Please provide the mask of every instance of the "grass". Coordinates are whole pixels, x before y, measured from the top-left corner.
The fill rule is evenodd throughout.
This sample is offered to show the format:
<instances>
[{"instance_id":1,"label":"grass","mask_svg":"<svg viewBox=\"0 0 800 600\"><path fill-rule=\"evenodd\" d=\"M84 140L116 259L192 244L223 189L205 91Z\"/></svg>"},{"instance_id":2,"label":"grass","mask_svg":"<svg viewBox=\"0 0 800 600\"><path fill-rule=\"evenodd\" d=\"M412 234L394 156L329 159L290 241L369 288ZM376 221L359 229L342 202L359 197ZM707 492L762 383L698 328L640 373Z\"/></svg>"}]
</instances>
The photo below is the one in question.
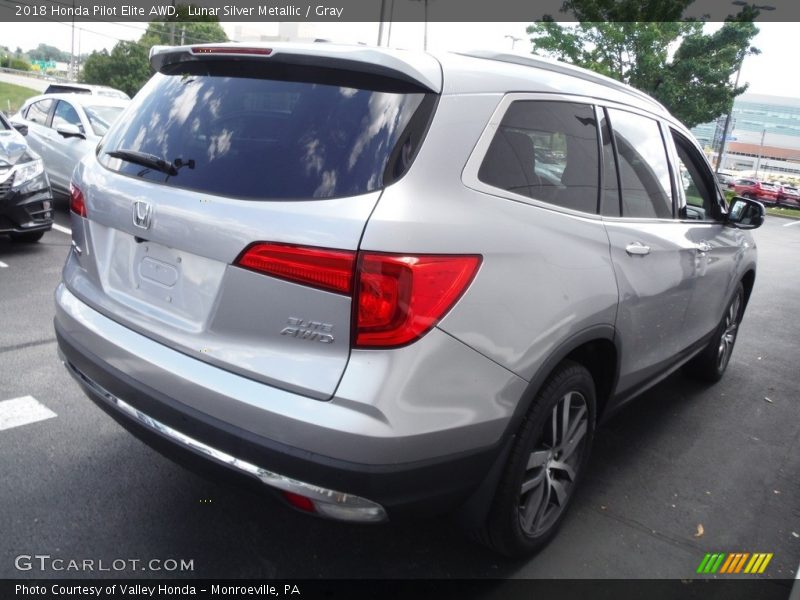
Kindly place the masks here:
<instances>
[{"instance_id":1,"label":"grass","mask_svg":"<svg viewBox=\"0 0 800 600\"><path fill-rule=\"evenodd\" d=\"M800 219L800 208L772 207L768 207L766 210L767 214L777 216L795 219Z\"/></svg>"},{"instance_id":2,"label":"grass","mask_svg":"<svg viewBox=\"0 0 800 600\"><path fill-rule=\"evenodd\" d=\"M0 109L9 116L15 113L20 107L24 101L31 97L40 93L33 89L3 82L0 82Z\"/></svg>"}]
</instances>

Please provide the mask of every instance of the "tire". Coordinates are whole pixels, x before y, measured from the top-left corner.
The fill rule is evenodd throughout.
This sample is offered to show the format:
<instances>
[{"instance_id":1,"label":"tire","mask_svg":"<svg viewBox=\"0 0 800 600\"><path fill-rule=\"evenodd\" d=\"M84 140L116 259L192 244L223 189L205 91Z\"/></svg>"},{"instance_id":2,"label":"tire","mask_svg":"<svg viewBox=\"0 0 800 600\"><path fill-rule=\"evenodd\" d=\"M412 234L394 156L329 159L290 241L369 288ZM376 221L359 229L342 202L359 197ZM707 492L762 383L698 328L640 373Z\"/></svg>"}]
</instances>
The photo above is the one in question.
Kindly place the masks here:
<instances>
[{"instance_id":1,"label":"tire","mask_svg":"<svg viewBox=\"0 0 800 600\"><path fill-rule=\"evenodd\" d=\"M43 231L33 231L35 232L12 233L10 234L11 240L15 242L28 243L34 243L39 241L43 236L45 232Z\"/></svg>"},{"instance_id":2,"label":"tire","mask_svg":"<svg viewBox=\"0 0 800 600\"><path fill-rule=\"evenodd\" d=\"M480 541L499 553L513 557L531 555L545 546L556 533L563 519L588 460L595 428L596 400L594 381L589 371L580 364L565 360L552 373L540 390L521 425L496 491L492 506L483 528L477 536ZM568 415L566 424L563 418L565 408Z\"/></svg>"},{"instance_id":3,"label":"tire","mask_svg":"<svg viewBox=\"0 0 800 600\"><path fill-rule=\"evenodd\" d=\"M692 378L709 383L716 383L722 378L729 363L745 307L743 284L738 283L732 299L727 306L724 314L708 346L684 367L684 371Z\"/></svg>"}]
</instances>

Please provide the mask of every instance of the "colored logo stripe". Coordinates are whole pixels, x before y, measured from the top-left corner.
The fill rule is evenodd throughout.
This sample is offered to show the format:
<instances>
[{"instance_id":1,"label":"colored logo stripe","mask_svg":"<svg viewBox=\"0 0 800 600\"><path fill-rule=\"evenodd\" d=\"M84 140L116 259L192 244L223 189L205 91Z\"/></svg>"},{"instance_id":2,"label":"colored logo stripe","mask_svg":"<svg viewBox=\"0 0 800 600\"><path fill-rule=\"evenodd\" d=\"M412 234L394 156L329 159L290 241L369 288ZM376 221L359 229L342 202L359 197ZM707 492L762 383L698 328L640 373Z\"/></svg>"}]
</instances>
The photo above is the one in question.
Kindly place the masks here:
<instances>
[{"instance_id":1,"label":"colored logo stripe","mask_svg":"<svg viewBox=\"0 0 800 600\"><path fill-rule=\"evenodd\" d=\"M762 574L773 557L773 553L755 553L751 555L750 553L707 553L704 557L697 569L696 573L709 574L714 574L718 572L721 574Z\"/></svg>"}]
</instances>

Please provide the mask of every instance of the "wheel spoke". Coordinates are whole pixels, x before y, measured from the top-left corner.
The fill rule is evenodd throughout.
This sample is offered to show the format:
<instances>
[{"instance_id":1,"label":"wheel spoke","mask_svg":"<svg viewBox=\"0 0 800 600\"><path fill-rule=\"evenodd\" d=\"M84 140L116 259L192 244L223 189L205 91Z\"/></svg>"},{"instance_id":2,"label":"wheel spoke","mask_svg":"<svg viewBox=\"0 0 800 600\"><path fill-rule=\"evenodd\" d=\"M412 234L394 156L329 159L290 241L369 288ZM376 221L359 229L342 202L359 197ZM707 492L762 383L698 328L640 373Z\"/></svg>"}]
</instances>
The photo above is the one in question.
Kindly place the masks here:
<instances>
[{"instance_id":1,"label":"wheel spoke","mask_svg":"<svg viewBox=\"0 0 800 600\"><path fill-rule=\"evenodd\" d=\"M573 392L568 392L562 400L563 405L562 414L562 419L561 436L556 446L564 443L568 439L567 434L570 423L570 411Z\"/></svg>"},{"instance_id":2,"label":"wheel spoke","mask_svg":"<svg viewBox=\"0 0 800 600\"><path fill-rule=\"evenodd\" d=\"M568 460L572 455L587 432L587 420L582 420L575 433L564 445L560 460L564 461Z\"/></svg>"},{"instance_id":3,"label":"wheel spoke","mask_svg":"<svg viewBox=\"0 0 800 600\"><path fill-rule=\"evenodd\" d=\"M525 496L524 495L533 489L538 486L544 481L546 473L546 468L541 468L534 474L530 477L524 480L521 487L521 495Z\"/></svg>"},{"instance_id":4,"label":"wheel spoke","mask_svg":"<svg viewBox=\"0 0 800 600\"><path fill-rule=\"evenodd\" d=\"M571 423L570 428L568 432L563 441L564 443L569 442L575 434L578 428L583 421L587 411L586 406L582 406L577 414L573 419Z\"/></svg>"},{"instance_id":5,"label":"wheel spoke","mask_svg":"<svg viewBox=\"0 0 800 600\"><path fill-rule=\"evenodd\" d=\"M528 532L532 532L533 521L538 513L541 506L543 496L545 493L545 486L540 486L537 491L529 495L523 507L522 506L521 522L523 529Z\"/></svg>"},{"instance_id":6,"label":"wheel spoke","mask_svg":"<svg viewBox=\"0 0 800 600\"><path fill-rule=\"evenodd\" d=\"M550 486L555 495L557 503L561 507L565 506L567 497L567 491L564 486L563 483L554 479L550 479Z\"/></svg>"},{"instance_id":7,"label":"wheel spoke","mask_svg":"<svg viewBox=\"0 0 800 600\"><path fill-rule=\"evenodd\" d=\"M562 461L554 461L550 463L549 468L553 470L559 471L565 473L571 482L575 482L575 472L572 466Z\"/></svg>"},{"instance_id":8,"label":"wheel spoke","mask_svg":"<svg viewBox=\"0 0 800 600\"><path fill-rule=\"evenodd\" d=\"M542 487L544 492L539 504L533 524L533 529L534 531L538 530L547 511L550 502L551 490L551 481L548 476L545 483Z\"/></svg>"},{"instance_id":9,"label":"wheel spoke","mask_svg":"<svg viewBox=\"0 0 800 600\"><path fill-rule=\"evenodd\" d=\"M552 434L551 443L552 441L552 447L556 447L558 444L558 422L557 424L558 416L558 411L557 407L553 409L551 414Z\"/></svg>"},{"instance_id":10,"label":"wheel spoke","mask_svg":"<svg viewBox=\"0 0 800 600\"><path fill-rule=\"evenodd\" d=\"M540 467L544 466L551 455L550 451L546 450L540 450L531 452L526 468L527 471L536 467Z\"/></svg>"}]
</instances>

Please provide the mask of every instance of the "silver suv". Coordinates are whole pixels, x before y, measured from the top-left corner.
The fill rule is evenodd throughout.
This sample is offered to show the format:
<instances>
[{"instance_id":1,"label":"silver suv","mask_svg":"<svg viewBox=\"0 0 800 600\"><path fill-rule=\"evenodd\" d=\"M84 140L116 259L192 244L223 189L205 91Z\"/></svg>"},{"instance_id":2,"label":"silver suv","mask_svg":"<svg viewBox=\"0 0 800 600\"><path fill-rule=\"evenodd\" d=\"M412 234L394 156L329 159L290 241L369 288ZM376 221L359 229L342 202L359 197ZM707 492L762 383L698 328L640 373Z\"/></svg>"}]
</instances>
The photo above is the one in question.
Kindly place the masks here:
<instances>
[{"instance_id":1,"label":"silver suv","mask_svg":"<svg viewBox=\"0 0 800 600\"><path fill-rule=\"evenodd\" d=\"M739 198L728 208L702 152L688 131L650 97L607 78L537 58L484 54L424 54L359 47L271 44L154 48L150 61L157 72L97 148L75 170L71 196L73 246L56 293L56 330L63 362L92 400L127 428L173 458L244 475L301 511L353 522L378 522L408 514L453 511L491 547L510 556L534 552L556 532L586 466L597 422L681 366L711 382L723 376L754 281L757 251L747 230L764 221L762 205Z\"/></svg>"}]
</instances>

